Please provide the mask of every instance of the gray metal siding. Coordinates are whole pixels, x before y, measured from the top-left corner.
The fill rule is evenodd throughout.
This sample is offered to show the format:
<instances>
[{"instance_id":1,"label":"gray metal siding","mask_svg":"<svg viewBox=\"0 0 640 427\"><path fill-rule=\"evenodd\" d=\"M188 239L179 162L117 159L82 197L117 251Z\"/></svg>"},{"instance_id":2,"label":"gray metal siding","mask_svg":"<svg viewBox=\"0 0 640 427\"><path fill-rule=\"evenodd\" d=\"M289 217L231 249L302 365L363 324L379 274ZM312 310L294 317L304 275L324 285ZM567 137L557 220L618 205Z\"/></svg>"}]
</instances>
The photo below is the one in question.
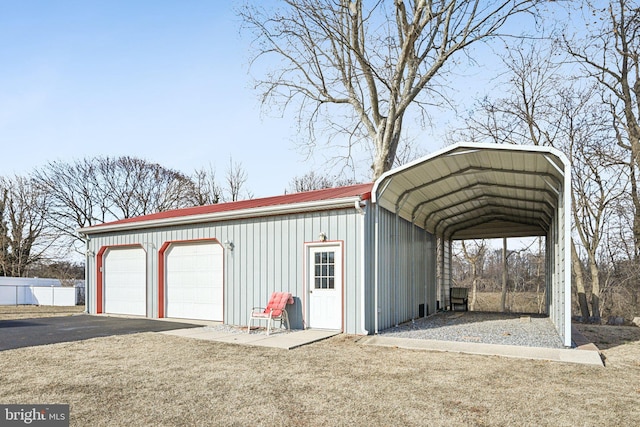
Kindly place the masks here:
<instances>
[{"instance_id":1,"label":"gray metal siding","mask_svg":"<svg viewBox=\"0 0 640 427\"><path fill-rule=\"evenodd\" d=\"M380 207L378 211L378 303L379 309L378 330L382 330L410 320L418 318L420 304L424 303L430 312L434 312L436 291L435 286L435 241L434 236L407 221Z\"/></svg>"},{"instance_id":2,"label":"gray metal siding","mask_svg":"<svg viewBox=\"0 0 640 427\"><path fill-rule=\"evenodd\" d=\"M295 304L287 308L293 328L303 328L304 256L304 242L316 242L320 233L324 231L329 241L344 241L344 331L348 333L361 333L360 319L362 271L361 264L362 250L362 215L354 209L338 210L227 221L92 235L89 244L90 256L87 263L89 273L87 287L91 291L87 302L90 313L96 313L96 255L102 246L141 244L147 252L147 317L158 317L158 251L165 242L216 238L221 244L228 240L234 244L233 252L224 248L225 276L224 299L224 322L233 325L246 325L249 312L253 306L265 306L272 291L287 291L293 293Z\"/></svg>"},{"instance_id":3,"label":"gray metal siding","mask_svg":"<svg viewBox=\"0 0 640 427\"><path fill-rule=\"evenodd\" d=\"M436 248L437 272L437 299L442 310L446 309L449 304L449 296L451 284L451 278L452 272L451 268L452 262L452 241L440 237L436 239L437 250Z\"/></svg>"},{"instance_id":4,"label":"gray metal siding","mask_svg":"<svg viewBox=\"0 0 640 427\"><path fill-rule=\"evenodd\" d=\"M376 323L376 317L377 313L375 288L376 266L375 227L376 223L375 212L375 207L367 203L366 213L363 217L362 229L363 228L362 245L364 253L364 259L362 260L364 273L363 282L363 297L360 303L365 305L359 308L363 311L363 317L364 329L370 334L375 333Z\"/></svg>"},{"instance_id":5,"label":"gray metal siding","mask_svg":"<svg viewBox=\"0 0 640 427\"><path fill-rule=\"evenodd\" d=\"M569 307L567 307L566 282L568 280L567 275L567 266L569 261L566 257L570 256L567 246L571 243L567 241L568 232L566 231L565 205L571 202L561 200L555 210L550 229L547 238L547 295L548 311L549 315L565 345L570 346L571 344L570 327L567 323L570 318Z\"/></svg>"}]
</instances>

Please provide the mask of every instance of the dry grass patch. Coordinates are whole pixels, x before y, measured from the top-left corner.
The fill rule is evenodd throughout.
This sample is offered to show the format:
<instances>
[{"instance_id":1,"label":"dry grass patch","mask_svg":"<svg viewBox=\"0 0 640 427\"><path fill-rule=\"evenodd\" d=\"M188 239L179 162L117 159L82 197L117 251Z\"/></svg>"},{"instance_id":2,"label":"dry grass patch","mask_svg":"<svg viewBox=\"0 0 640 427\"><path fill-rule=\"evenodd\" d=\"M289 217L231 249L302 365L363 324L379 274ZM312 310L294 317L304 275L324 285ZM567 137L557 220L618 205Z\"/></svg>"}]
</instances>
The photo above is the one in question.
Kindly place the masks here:
<instances>
[{"instance_id":1,"label":"dry grass patch","mask_svg":"<svg viewBox=\"0 0 640 427\"><path fill-rule=\"evenodd\" d=\"M606 366L614 365L619 367L640 368L640 328L633 326L617 326L584 324L574 324L578 331L599 348L604 356ZM635 379L640 383L640 376Z\"/></svg>"},{"instance_id":2,"label":"dry grass patch","mask_svg":"<svg viewBox=\"0 0 640 427\"><path fill-rule=\"evenodd\" d=\"M0 359L0 401L7 403L70 403L72 425L192 426L197 425L511 425L637 425L640 418L638 386L640 366L610 364L607 368L557 363L386 348L360 345L356 336L340 336L291 351L267 348L239 346L152 333L145 333L5 351Z\"/></svg>"},{"instance_id":3,"label":"dry grass patch","mask_svg":"<svg viewBox=\"0 0 640 427\"><path fill-rule=\"evenodd\" d=\"M83 305L79 306L47 306L25 305L21 305L17 306L13 305L9 306L0 306L0 320L9 320L18 319L37 318L61 316L67 316L82 313L85 308Z\"/></svg>"},{"instance_id":4,"label":"dry grass patch","mask_svg":"<svg viewBox=\"0 0 640 427\"><path fill-rule=\"evenodd\" d=\"M500 426L523 425L557 426L590 425L615 426L640 424L640 328L587 325L576 325L580 331L602 349L606 358L607 368L569 364L365 346L358 343L360 337L344 335L291 351L268 348L238 346L153 333L118 336L5 351L0 354L0 403L68 403L71 407L71 426L111 426L276 425L496 425ZM6 307L0 307L0 319L75 314L83 309L65 307Z\"/></svg>"},{"instance_id":5,"label":"dry grass patch","mask_svg":"<svg viewBox=\"0 0 640 427\"><path fill-rule=\"evenodd\" d=\"M507 294L506 305L507 312L516 313L537 313L544 312L544 295L533 292L510 292ZM476 299L475 311L500 312L501 292L477 292ZM471 301L471 291L469 294L469 301Z\"/></svg>"}]
</instances>

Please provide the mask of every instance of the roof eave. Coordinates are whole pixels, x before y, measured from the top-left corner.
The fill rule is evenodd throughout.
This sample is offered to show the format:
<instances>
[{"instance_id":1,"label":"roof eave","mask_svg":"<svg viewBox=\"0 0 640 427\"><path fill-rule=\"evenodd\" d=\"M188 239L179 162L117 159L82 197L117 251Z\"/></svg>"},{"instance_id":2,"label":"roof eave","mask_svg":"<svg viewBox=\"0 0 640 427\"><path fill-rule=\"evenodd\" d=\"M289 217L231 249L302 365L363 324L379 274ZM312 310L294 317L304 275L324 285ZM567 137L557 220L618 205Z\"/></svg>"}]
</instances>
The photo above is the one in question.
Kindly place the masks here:
<instances>
[{"instance_id":1,"label":"roof eave","mask_svg":"<svg viewBox=\"0 0 640 427\"><path fill-rule=\"evenodd\" d=\"M358 206L363 199L362 195L341 198L289 204L253 208L180 217L176 217L101 225L80 228L76 232L85 236L111 232L153 228L211 222L235 219L255 218L260 217L301 213L326 210L343 209Z\"/></svg>"}]
</instances>

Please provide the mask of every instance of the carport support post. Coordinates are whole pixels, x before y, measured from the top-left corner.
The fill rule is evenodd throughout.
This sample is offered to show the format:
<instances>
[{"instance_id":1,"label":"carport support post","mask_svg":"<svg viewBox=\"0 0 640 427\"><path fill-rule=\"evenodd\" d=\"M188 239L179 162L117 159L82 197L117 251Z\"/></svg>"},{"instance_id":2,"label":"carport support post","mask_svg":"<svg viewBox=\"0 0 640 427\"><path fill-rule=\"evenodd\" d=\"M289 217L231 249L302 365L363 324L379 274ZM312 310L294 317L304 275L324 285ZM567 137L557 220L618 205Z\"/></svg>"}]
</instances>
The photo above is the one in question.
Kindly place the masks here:
<instances>
[{"instance_id":1,"label":"carport support post","mask_svg":"<svg viewBox=\"0 0 640 427\"><path fill-rule=\"evenodd\" d=\"M415 269L416 262L415 257L416 248L415 235L415 226L414 222L416 218L412 217L411 224L411 231L412 235L411 242L411 252L410 256L411 262L411 281L412 297L411 301L412 309L411 311L412 315L412 323L417 316L415 314L417 300L416 295L416 291L415 276L416 278Z\"/></svg>"},{"instance_id":2,"label":"carport support post","mask_svg":"<svg viewBox=\"0 0 640 427\"><path fill-rule=\"evenodd\" d=\"M368 335L369 333L365 326L367 325L366 320L366 306L367 308L366 299L366 263L365 259L368 255L365 250L365 217L367 210L362 209L361 202L366 207L366 202L360 201L356 202L356 208L360 215L360 242L359 244L361 253L360 260L360 272L361 276L360 283L360 329L364 335Z\"/></svg>"},{"instance_id":3,"label":"carport support post","mask_svg":"<svg viewBox=\"0 0 640 427\"><path fill-rule=\"evenodd\" d=\"M374 254L375 252L374 261L374 311L375 309L374 318L374 334L378 334L380 310L378 306L379 302L379 259L380 255L379 250L379 205L380 204L376 203L374 213L375 211L374 234Z\"/></svg>"},{"instance_id":4,"label":"carport support post","mask_svg":"<svg viewBox=\"0 0 640 427\"><path fill-rule=\"evenodd\" d=\"M440 299L441 304L439 308L444 311L446 308L446 298L444 290L444 238L443 236L439 238L438 237L436 242L437 248L437 257L438 269L439 277L436 278L437 282L437 286L438 292Z\"/></svg>"},{"instance_id":5,"label":"carport support post","mask_svg":"<svg viewBox=\"0 0 640 427\"><path fill-rule=\"evenodd\" d=\"M571 334L571 270L572 266L571 259L571 215L570 217L572 199L571 198L571 169L568 163L565 163L564 172L564 191L562 209L562 213L564 221L564 235L562 241L564 245L564 291L564 328L565 326L564 334L565 346L570 347L572 343Z\"/></svg>"},{"instance_id":6,"label":"carport support post","mask_svg":"<svg viewBox=\"0 0 640 427\"><path fill-rule=\"evenodd\" d=\"M394 259L393 268L395 281L394 288L392 292L393 300L393 314L395 327L398 327L398 317L397 296L396 296L399 283L399 275L400 269L398 265L399 261L399 216L397 211L395 214L395 226L394 247Z\"/></svg>"}]
</instances>

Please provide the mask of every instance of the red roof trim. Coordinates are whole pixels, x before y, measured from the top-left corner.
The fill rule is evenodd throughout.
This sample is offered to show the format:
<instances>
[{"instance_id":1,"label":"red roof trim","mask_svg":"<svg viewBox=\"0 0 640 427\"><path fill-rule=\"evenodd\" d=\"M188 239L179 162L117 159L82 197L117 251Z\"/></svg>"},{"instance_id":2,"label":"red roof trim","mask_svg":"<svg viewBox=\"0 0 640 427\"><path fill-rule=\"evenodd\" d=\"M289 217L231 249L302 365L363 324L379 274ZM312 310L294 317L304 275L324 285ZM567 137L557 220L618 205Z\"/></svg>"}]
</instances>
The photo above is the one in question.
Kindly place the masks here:
<instances>
[{"instance_id":1,"label":"red roof trim","mask_svg":"<svg viewBox=\"0 0 640 427\"><path fill-rule=\"evenodd\" d=\"M160 212L106 223L87 228L87 230L99 229L104 226L135 223L140 223L148 221L176 218L180 218L193 216L260 208L282 205L287 205L352 197L359 197L363 200L369 200L371 197L371 190L374 183L367 183L343 187L333 188L262 198L200 206L179 209Z\"/></svg>"}]
</instances>

